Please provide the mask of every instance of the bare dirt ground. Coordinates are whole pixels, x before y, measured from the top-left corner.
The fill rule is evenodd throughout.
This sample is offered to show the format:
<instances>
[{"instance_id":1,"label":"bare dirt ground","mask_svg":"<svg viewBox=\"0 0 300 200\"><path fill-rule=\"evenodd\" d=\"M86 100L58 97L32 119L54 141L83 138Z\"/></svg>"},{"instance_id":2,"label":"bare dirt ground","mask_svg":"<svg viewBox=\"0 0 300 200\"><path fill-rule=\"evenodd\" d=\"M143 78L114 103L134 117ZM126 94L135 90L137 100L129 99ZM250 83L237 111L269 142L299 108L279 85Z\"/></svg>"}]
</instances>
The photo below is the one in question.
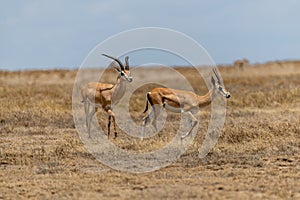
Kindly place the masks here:
<instances>
[{"instance_id":1,"label":"bare dirt ground","mask_svg":"<svg viewBox=\"0 0 300 200\"><path fill-rule=\"evenodd\" d=\"M203 159L198 159L198 150L203 139L210 114L210 106L202 111L203 120L193 144L179 160L167 167L154 172L139 174L119 172L101 164L88 153L78 137L72 115L72 90L76 72L63 70L16 72L0 72L0 199L26 199L30 198L47 199L186 199L300 199L300 62L271 62L260 65L251 65L241 69L228 66L219 68L227 89L231 92L232 96L227 102L227 115L222 134L213 150ZM148 151L159 148L171 139L175 125L167 124L161 134L140 143L120 132L117 140L111 140L117 145L124 149L135 151ZM136 91L130 103L131 116L137 121L141 119L145 101L145 92L154 86L149 85ZM208 91L202 81L194 77L192 68L178 68L177 70L186 76L200 95ZM155 76L160 73L159 69L149 68L132 76ZM101 110L97 115L100 125L106 127L106 118ZM179 117L175 114L170 114L171 122ZM109 72L114 81L116 74Z\"/></svg>"}]
</instances>

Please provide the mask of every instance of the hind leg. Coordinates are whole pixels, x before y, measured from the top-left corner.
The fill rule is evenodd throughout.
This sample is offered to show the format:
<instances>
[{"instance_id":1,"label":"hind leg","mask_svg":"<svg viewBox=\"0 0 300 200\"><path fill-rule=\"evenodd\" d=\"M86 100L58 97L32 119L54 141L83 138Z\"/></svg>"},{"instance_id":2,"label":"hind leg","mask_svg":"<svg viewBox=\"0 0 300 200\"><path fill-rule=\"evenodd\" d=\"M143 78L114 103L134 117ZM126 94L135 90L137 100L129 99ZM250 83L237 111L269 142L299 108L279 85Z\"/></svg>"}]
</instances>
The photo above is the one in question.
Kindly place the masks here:
<instances>
[{"instance_id":1,"label":"hind leg","mask_svg":"<svg viewBox=\"0 0 300 200\"><path fill-rule=\"evenodd\" d=\"M158 105L154 105L153 108L153 116L152 125L155 129L156 133L158 129L157 128L157 123L156 125L157 119L158 115L159 116L161 109L162 108L158 107Z\"/></svg>"}]
</instances>

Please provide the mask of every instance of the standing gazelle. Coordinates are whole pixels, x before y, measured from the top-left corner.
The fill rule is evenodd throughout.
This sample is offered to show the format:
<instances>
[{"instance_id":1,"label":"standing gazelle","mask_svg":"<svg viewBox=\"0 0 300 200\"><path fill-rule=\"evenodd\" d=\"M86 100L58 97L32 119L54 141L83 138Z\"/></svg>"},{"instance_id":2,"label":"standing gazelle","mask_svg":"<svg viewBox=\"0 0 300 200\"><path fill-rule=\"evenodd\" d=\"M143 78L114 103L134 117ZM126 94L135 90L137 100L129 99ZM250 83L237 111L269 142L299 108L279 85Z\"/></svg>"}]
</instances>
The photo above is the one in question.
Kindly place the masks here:
<instances>
[{"instance_id":1,"label":"standing gazelle","mask_svg":"<svg viewBox=\"0 0 300 200\"><path fill-rule=\"evenodd\" d=\"M210 104L213 99L217 93L221 94L224 98L230 98L230 93L226 91L225 87L217 73L214 67L213 71L217 79L215 82L215 79L212 75L211 80L213 87L208 93L203 96L200 96L192 92L188 91L177 90L169 88L155 88L146 94L147 99L146 106L144 113L148 110L148 103L150 103L152 110L147 116L143 118L142 131L142 137L144 137L145 126L150 122L153 117L152 124L157 131L156 121L161 109L164 108L172 112L183 113L187 113L190 118L191 126L190 130L185 134L181 136L182 139L189 135L198 122L196 118L193 114L198 111L198 108L204 107Z\"/></svg>"},{"instance_id":2,"label":"standing gazelle","mask_svg":"<svg viewBox=\"0 0 300 200\"><path fill-rule=\"evenodd\" d=\"M81 93L83 100L86 117L86 124L88 132L90 138L90 134L91 122L93 117L99 107L101 107L105 110L108 115L108 122L107 126L108 130L108 138L110 134L110 125L113 120L115 139L117 136L115 117L112 110L112 106L117 104L124 94L126 89L126 82L132 82L132 78L130 74L128 58L128 55L125 59L125 67L119 59L105 54L101 54L114 60L119 64L120 68L115 67L116 72L117 70L118 76L116 82L113 84L97 82L91 82L86 85L81 91ZM92 110L90 113L89 110L90 104L92 104Z\"/></svg>"}]
</instances>

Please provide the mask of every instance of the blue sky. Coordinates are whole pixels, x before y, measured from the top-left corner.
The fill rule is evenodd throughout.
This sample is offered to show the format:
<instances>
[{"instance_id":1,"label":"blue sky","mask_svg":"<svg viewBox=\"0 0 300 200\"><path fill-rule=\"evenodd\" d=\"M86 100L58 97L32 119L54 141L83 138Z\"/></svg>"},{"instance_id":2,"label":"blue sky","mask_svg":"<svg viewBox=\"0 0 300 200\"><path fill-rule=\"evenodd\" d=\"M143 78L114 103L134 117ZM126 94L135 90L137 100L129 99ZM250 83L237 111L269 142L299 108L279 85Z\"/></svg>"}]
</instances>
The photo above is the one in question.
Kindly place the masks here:
<instances>
[{"instance_id":1,"label":"blue sky","mask_svg":"<svg viewBox=\"0 0 300 200\"><path fill-rule=\"evenodd\" d=\"M300 15L300 1L294 0L255 0L249 1L219 0L203 1L199 0L183 1L166 0L156 1L143 1L133 0L123 1L119 0L103 1L84 1L74 0L60 1L56 0L46 1L29 0L25 1L11 0L13 1L1 1L0 14L0 69L54 68L79 66L87 55L96 45L114 34L130 29L149 26L169 28L179 31L193 38L206 49L217 64L228 64L239 58L248 58L252 63L276 60L300 59L300 27L299 23ZM171 65L177 65L170 60L165 62Z\"/></svg>"}]
</instances>

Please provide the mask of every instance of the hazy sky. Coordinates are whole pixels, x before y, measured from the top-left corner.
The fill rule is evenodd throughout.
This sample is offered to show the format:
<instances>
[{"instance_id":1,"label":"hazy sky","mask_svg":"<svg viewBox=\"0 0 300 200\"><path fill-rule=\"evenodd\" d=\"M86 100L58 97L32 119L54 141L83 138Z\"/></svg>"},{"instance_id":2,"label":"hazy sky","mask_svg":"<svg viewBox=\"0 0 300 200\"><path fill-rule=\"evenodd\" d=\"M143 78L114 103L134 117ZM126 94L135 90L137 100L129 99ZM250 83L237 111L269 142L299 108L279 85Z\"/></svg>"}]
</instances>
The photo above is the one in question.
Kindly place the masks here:
<instances>
[{"instance_id":1,"label":"hazy sky","mask_svg":"<svg viewBox=\"0 0 300 200\"><path fill-rule=\"evenodd\" d=\"M299 23L300 15L300 1L294 0L254 0L250 1L226 0L203 0L181 1L171 0L149 1L129 0L125 1L117 0L106 1L102 0L86 1L73 0L62 1L54 0L44 1L32 0L20 1L14 0L10 1L0 0L0 69L19 69L41 67L70 67L79 66L87 55L98 43L119 32L134 28L153 26L173 29L185 33L197 41L206 49L217 64L227 64L238 58L246 57L252 62L262 62L274 60L295 59L300 59L300 27ZM166 61L170 64L177 64L170 61Z\"/></svg>"}]
</instances>

